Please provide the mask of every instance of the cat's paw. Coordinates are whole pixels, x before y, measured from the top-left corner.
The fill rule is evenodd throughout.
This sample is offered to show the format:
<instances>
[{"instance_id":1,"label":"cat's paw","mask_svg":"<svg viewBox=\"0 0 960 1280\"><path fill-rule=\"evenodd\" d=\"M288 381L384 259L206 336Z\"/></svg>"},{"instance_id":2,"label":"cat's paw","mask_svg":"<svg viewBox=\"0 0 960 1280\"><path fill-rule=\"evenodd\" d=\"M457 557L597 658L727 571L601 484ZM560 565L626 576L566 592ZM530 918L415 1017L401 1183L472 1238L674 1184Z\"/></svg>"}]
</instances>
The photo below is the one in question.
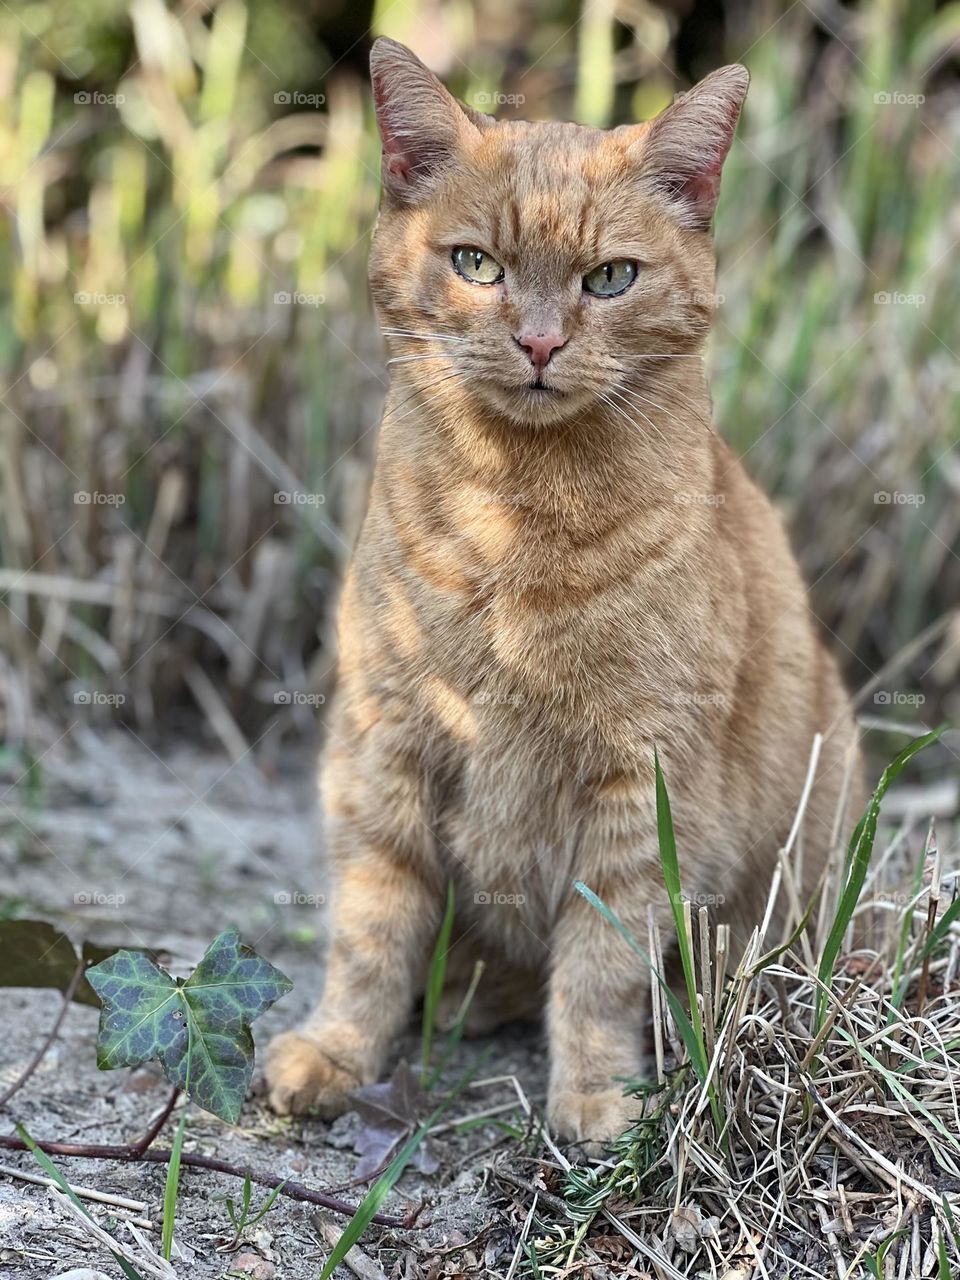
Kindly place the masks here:
<instances>
[{"instance_id":1,"label":"cat's paw","mask_svg":"<svg viewBox=\"0 0 960 1280\"><path fill-rule=\"evenodd\" d=\"M610 1088L603 1090L582 1092L570 1090L557 1091L550 1099L548 1107L548 1118L551 1129L561 1138L577 1145L584 1155L593 1158L600 1157L642 1112L642 1102L636 1098L624 1096L621 1088Z\"/></svg>"},{"instance_id":2,"label":"cat's paw","mask_svg":"<svg viewBox=\"0 0 960 1280\"><path fill-rule=\"evenodd\" d=\"M269 1103L274 1111L281 1115L298 1114L313 1108L323 1119L332 1119L349 1108L348 1092L361 1084L360 1078L334 1060L317 1040L300 1031L288 1031L277 1036L268 1044L265 1071Z\"/></svg>"}]
</instances>

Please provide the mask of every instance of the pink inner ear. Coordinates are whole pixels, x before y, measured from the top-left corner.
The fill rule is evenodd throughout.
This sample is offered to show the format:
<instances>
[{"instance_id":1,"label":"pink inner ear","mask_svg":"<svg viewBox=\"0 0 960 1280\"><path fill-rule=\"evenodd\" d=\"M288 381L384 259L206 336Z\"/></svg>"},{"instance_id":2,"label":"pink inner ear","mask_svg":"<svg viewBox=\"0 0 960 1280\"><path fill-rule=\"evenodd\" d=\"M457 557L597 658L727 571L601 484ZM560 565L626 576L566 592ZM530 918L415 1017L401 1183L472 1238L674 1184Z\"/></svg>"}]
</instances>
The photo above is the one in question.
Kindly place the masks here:
<instances>
[{"instance_id":1,"label":"pink inner ear","mask_svg":"<svg viewBox=\"0 0 960 1280\"><path fill-rule=\"evenodd\" d=\"M408 181L411 165L410 159L401 145L392 126L390 105L382 77L375 75L372 79L372 84L374 100L384 154L385 166L390 175L404 182Z\"/></svg>"},{"instance_id":2,"label":"pink inner ear","mask_svg":"<svg viewBox=\"0 0 960 1280\"><path fill-rule=\"evenodd\" d=\"M680 193L684 198L697 205L712 207L717 201L719 194L721 166L718 162L716 168L696 174L684 181L680 189Z\"/></svg>"}]
</instances>

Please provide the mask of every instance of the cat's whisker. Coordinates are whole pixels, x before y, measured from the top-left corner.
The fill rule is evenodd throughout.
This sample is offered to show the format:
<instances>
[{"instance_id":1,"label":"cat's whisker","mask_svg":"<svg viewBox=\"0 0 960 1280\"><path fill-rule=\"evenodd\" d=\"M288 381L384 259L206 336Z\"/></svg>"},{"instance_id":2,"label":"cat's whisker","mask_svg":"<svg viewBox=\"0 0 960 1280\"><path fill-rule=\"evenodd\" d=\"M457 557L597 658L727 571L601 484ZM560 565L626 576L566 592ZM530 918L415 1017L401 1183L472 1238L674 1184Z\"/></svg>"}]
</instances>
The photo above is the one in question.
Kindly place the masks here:
<instances>
[{"instance_id":1,"label":"cat's whisker","mask_svg":"<svg viewBox=\"0 0 960 1280\"><path fill-rule=\"evenodd\" d=\"M623 400L629 409L636 413L644 420L665 446L669 446L669 441L660 427L649 418L639 407L628 400ZM617 389L611 389L607 394L602 393L600 398L617 411L642 435L645 433L623 408L613 403L608 397L612 395L621 395Z\"/></svg>"},{"instance_id":2,"label":"cat's whisker","mask_svg":"<svg viewBox=\"0 0 960 1280\"><path fill-rule=\"evenodd\" d=\"M387 365L427 360L446 359L449 354L445 352L434 353L411 355L405 355L396 357L392 357L386 361Z\"/></svg>"},{"instance_id":3,"label":"cat's whisker","mask_svg":"<svg viewBox=\"0 0 960 1280\"><path fill-rule=\"evenodd\" d=\"M421 331L417 331L393 329L385 329L381 331L385 336L424 341L444 341L458 343L467 342L466 338L461 336L444 334L433 334Z\"/></svg>"},{"instance_id":4,"label":"cat's whisker","mask_svg":"<svg viewBox=\"0 0 960 1280\"><path fill-rule=\"evenodd\" d=\"M624 358L632 360L652 360L675 359L686 359L703 361L705 357L701 354L697 353L628 353Z\"/></svg>"},{"instance_id":5,"label":"cat's whisker","mask_svg":"<svg viewBox=\"0 0 960 1280\"><path fill-rule=\"evenodd\" d=\"M410 395L396 408L402 408L412 401L418 401L397 418L392 411L388 417L392 425L398 424L419 408L426 408L436 401L436 397L425 397L426 393L450 381L460 379L460 374L458 370L454 370L432 380L422 387L415 388Z\"/></svg>"},{"instance_id":6,"label":"cat's whisker","mask_svg":"<svg viewBox=\"0 0 960 1280\"><path fill-rule=\"evenodd\" d=\"M627 386L622 385L615 388L619 395L629 401L638 400L666 415L672 421L682 428L683 424L677 416L669 411L665 406L643 395L635 389Z\"/></svg>"}]
</instances>

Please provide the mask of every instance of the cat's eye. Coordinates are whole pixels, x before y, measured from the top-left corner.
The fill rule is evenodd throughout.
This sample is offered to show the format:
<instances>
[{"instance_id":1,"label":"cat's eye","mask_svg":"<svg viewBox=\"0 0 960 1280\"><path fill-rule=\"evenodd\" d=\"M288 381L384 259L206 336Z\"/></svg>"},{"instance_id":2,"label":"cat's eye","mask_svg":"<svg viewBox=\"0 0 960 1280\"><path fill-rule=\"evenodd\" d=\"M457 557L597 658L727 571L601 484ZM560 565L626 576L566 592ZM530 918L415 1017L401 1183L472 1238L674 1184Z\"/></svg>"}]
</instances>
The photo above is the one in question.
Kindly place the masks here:
<instances>
[{"instance_id":1,"label":"cat's eye","mask_svg":"<svg viewBox=\"0 0 960 1280\"><path fill-rule=\"evenodd\" d=\"M583 280L583 287L586 292L600 297L612 297L620 294L630 287L636 278L638 269L636 262L625 260L617 260L602 264L588 273Z\"/></svg>"},{"instance_id":2,"label":"cat's eye","mask_svg":"<svg viewBox=\"0 0 960 1280\"><path fill-rule=\"evenodd\" d=\"M460 276L473 283L488 285L500 282L504 277L503 268L490 255L479 249L471 247L459 247L454 249L452 256L453 265Z\"/></svg>"}]
</instances>

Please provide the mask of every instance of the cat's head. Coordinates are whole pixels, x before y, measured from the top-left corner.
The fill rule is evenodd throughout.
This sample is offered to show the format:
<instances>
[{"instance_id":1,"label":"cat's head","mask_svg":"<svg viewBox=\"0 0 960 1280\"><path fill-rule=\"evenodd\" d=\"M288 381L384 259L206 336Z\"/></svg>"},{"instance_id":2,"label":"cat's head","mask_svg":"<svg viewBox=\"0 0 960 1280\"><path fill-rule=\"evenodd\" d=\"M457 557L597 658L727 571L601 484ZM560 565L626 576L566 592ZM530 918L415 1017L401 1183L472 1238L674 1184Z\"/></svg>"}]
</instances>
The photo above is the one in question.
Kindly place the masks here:
<instances>
[{"instance_id":1,"label":"cat's head","mask_svg":"<svg viewBox=\"0 0 960 1280\"><path fill-rule=\"evenodd\" d=\"M372 83L382 144L383 203L371 257L370 284L392 348L408 381L443 396L463 392L511 422L540 425L572 419L596 402L622 406L629 393L654 386L666 360L697 356L713 313L714 257L710 230L722 168L747 89L748 72L737 64L717 70L675 101L654 121L605 131L567 124L496 121L458 103L413 53L393 40L379 39L371 54Z\"/></svg>"}]
</instances>

